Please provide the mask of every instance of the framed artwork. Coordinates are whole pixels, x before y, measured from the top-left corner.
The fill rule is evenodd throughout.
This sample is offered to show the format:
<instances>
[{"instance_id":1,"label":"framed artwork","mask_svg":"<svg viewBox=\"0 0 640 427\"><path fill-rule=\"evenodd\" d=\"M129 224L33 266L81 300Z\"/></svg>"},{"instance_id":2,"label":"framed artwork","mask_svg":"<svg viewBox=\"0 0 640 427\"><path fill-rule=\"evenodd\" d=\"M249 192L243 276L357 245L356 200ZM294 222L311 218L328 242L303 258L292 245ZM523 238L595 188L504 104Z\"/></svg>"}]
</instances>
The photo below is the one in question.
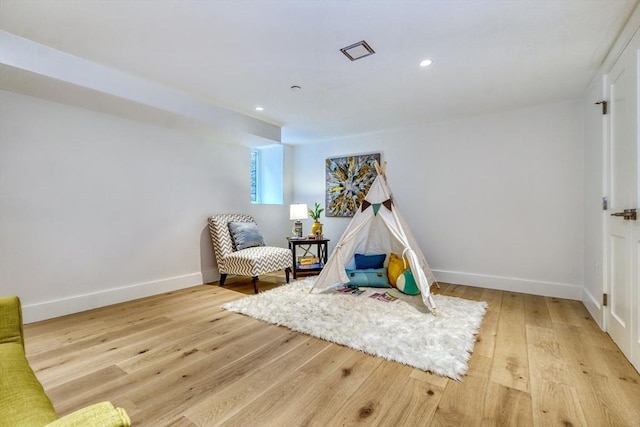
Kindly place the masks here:
<instances>
[{"instance_id":1,"label":"framed artwork","mask_svg":"<svg viewBox=\"0 0 640 427\"><path fill-rule=\"evenodd\" d=\"M330 217L353 217L377 175L374 165L375 160L380 162L380 152L371 154L359 155L326 159L326 205L325 216Z\"/></svg>"}]
</instances>

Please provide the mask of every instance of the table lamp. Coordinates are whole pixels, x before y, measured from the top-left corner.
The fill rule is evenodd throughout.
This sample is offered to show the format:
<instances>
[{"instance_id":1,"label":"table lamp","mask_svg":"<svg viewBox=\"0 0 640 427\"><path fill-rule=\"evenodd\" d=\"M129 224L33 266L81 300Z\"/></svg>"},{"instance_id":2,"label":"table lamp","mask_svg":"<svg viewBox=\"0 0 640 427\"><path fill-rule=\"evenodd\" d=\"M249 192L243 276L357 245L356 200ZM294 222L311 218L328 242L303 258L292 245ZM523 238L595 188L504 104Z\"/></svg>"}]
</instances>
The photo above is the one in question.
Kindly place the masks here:
<instances>
[{"instance_id":1,"label":"table lamp","mask_svg":"<svg viewBox=\"0 0 640 427\"><path fill-rule=\"evenodd\" d=\"M300 238L303 236L302 228L302 224L301 220L308 218L308 209L306 204L290 204L290 220L295 220L294 227L291 232L297 237Z\"/></svg>"}]
</instances>

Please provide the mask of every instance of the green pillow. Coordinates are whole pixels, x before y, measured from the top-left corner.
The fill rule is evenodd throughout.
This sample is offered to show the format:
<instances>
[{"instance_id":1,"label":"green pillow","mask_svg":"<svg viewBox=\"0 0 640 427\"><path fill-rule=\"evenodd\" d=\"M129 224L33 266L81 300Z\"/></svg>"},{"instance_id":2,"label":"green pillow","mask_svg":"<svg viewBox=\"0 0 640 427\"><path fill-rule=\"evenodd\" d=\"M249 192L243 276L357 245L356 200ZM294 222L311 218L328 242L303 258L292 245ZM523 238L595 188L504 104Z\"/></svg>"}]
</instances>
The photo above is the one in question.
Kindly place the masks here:
<instances>
[{"instance_id":1,"label":"green pillow","mask_svg":"<svg viewBox=\"0 0 640 427\"><path fill-rule=\"evenodd\" d=\"M346 284L347 286L364 287L391 288L391 286L388 281L388 274L386 268L381 268L377 269L346 269L346 273L350 281Z\"/></svg>"},{"instance_id":2,"label":"green pillow","mask_svg":"<svg viewBox=\"0 0 640 427\"><path fill-rule=\"evenodd\" d=\"M420 294L420 290L418 287L414 277L410 268L408 268L397 278L396 285L397 289L402 292L409 295L416 295Z\"/></svg>"}]
</instances>

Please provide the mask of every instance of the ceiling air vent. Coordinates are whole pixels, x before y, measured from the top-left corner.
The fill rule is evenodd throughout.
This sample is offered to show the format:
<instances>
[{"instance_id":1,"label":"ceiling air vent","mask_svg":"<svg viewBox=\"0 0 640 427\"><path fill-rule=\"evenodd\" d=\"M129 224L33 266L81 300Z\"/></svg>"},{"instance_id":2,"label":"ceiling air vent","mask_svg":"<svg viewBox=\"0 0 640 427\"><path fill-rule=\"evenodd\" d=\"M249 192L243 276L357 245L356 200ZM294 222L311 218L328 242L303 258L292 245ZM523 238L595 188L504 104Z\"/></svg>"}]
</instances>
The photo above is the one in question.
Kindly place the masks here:
<instances>
[{"instance_id":1,"label":"ceiling air vent","mask_svg":"<svg viewBox=\"0 0 640 427\"><path fill-rule=\"evenodd\" d=\"M366 41L363 40L341 49L340 50L344 55L352 61L354 61L365 57L374 54L375 52L369 45Z\"/></svg>"}]
</instances>

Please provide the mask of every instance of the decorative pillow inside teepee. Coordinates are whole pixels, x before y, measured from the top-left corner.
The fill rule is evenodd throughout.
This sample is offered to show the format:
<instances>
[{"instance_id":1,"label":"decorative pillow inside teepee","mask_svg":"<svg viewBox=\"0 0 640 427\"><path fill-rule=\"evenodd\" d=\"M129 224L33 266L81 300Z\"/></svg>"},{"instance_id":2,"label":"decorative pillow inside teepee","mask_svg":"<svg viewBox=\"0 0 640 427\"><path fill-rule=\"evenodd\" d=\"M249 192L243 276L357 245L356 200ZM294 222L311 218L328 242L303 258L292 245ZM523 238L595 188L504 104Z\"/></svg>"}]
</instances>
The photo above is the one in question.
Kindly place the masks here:
<instances>
[{"instance_id":1,"label":"decorative pillow inside teepee","mask_svg":"<svg viewBox=\"0 0 640 427\"><path fill-rule=\"evenodd\" d=\"M388 279L391 286L396 287L397 278L403 273L408 265L408 262L407 262L394 253L390 254L389 262L387 267L388 271Z\"/></svg>"},{"instance_id":2,"label":"decorative pillow inside teepee","mask_svg":"<svg viewBox=\"0 0 640 427\"><path fill-rule=\"evenodd\" d=\"M352 287L368 287L389 288L391 287L388 281L386 268L382 268L378 269L345 269L346 273L349 278L349 282L345 285Z\"/></svg>"},{"instance_id":3,"label":"decorative pillow inside teepee","mask_svg":"<svg viewBox=\"0 0 640 427\"><path fill-rule=\"evenodd\" d=\"M356 253L354 256L355 265L357 270L368 269L378 269L384 267L384 262L386 258L386 254L362 254Z\"/></svg>"},{"instance_id":4,"label":"decorative pillow inside teepee","mask_svg":"<svg viewBox=\"0 0 640 427\"><path fill-rule=\"evenodd\" d=\"M411 295L415 295L420 294L420 290L417 285L410 268L408 268L397 278L396 285L398 290L406 294Z\"/></svg>"}]
</instances>

